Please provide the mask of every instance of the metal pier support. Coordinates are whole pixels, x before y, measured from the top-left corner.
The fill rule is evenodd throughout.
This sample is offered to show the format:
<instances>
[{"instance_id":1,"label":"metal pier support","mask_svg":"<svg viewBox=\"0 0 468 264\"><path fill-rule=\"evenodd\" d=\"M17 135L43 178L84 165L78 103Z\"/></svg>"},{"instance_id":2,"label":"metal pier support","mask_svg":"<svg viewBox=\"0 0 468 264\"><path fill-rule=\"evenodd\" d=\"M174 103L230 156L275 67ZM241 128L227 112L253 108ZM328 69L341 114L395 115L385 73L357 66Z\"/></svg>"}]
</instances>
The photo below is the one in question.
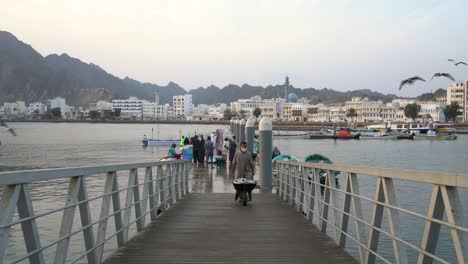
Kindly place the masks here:
<instances>
[{"instance_id":1,"label":"metal pier support","mask_svg":"<svg viewBox=\"0 0 468 264\"><path fill-rule=\"evenodd\" d=\"M273 139L272 134L272 121L267 117L263 117L259 124L259 144L260 166L259 172L260 182L260 187L265 190L272 189L272 143Z\"/></svg>"}]
</instances>

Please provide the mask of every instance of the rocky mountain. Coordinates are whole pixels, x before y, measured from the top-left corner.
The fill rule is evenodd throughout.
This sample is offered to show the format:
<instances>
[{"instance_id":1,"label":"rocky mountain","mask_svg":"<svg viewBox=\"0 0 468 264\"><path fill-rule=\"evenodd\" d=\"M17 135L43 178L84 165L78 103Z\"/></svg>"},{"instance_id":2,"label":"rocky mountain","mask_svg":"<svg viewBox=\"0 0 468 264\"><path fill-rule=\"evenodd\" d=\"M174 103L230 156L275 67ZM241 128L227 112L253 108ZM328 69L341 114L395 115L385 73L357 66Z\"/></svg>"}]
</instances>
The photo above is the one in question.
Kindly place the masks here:
<instances>
[{"instance_id":1,"label":"rocky mountain","mask_svg":"<svg viewBox=\"0 0 468 264\"><path fill-rule=\"evenodd\" d=\"M433 93L426 93L419 95L421 96L416 97L417 100L424 101L435 101L436 99L436 97L445 96L447 95L447 90L445 89L440 88Z\"/></svg>"},{"instance_id":2,"label":"rocky mountain","mask_svg":"<svg viewBox=\"0 0 468 264\"><path fill-rule=\"evenodd\" d=\"M164 86L148 83L142 83L128 77L122 79L107 72L96 64L83 62L66 54L59 55L53 54L44 57L27 44L19 40L9 32L0 31L0 104L6 101L24 100L28 103L35 101L45 101L56 96L64 97L70 105L85 106L98 100L109 100L113 98L125 98L133 96L148 100L153 101L155 91L159 90L161 103L172 103L172 96L187 93L185 89L175 83L171 82ZM203 87L189 91L192 96L194 104L228 103L241 98L249 98L258 94L263 98L271 98L284 97L284 87L280 85L270 85L266 87L245 84L241 86L230 84L222 88L212 85L205 88ZM307 97L314 103L341 103L355 96L368 97L372 100L388 101L398 97L392 94L386 95L366 89L346 92L337 91L330 89L300 88L290 87L288 93L294 93L299 97Z\"/></svg>"},{"instance_id":3,"label":"rocky mountain","mask_svg":"<svg viewBox=\"0 0 468 264\"><path fill-rule=\"evenodd\" d=\"M113 98L125 98L133 96L148 100L154 100L154 92L159 89L161 102L166 103L172 102L172 95L187 93L186 91L176 84L171 82L166 86L160 86L148 83L141 83L128 77L121 79L108 73L97 65L83 62L66 54L59 55L55 54L44 57L28 45L19 40L9 32L0 31L0 103L7 101L23 100L27 102L42 101L58 96L64 97L70 105L85 106L98 100L109 100Z\"/></svg>"}]
</instances>

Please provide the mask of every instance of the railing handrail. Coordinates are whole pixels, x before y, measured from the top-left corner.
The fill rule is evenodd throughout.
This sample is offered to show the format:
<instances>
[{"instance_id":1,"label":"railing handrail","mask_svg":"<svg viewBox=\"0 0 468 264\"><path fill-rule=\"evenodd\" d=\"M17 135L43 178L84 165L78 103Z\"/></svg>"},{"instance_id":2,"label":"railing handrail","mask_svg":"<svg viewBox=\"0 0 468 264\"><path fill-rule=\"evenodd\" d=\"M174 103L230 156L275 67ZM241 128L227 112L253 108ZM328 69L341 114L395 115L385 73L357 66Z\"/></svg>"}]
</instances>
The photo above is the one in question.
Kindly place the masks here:
<instances>
[{"instance_id":1,"label":"railing handrail","mask_svg":"<svg viewBox=\"0 0 468 264\"><path fill-rule=\"evenodd\" d=\"M157 166L161 165L183 163L186 161L182 160L170 160L168 161L161 161L138 163L122 163L91 166L70 167L58 168L35 169L31 170L12 171L0 172L0 185L7 185L27 183L31 182L48 180L75 177L75 176L90 175L118 171Z\"/></svg>"},{"instance_id":2,"label":"railing handrail","mask_svg":"<svg viewBox=\"0 0 468 264\"><path fill-rule=\"evenodd\" d=\"M327 170L342 171L359 174L377 176L381 177L405 180L423 183L435 184L453 187L457 187L468 188L468 175L456 173L434 172L409 170L391 169L387 168L369 167L335 164L315 163L305 162L289 161L281 160L283 161L275 161L280 164L297 165L305 167L315 168Z\"/></svg>"}]
</instances>

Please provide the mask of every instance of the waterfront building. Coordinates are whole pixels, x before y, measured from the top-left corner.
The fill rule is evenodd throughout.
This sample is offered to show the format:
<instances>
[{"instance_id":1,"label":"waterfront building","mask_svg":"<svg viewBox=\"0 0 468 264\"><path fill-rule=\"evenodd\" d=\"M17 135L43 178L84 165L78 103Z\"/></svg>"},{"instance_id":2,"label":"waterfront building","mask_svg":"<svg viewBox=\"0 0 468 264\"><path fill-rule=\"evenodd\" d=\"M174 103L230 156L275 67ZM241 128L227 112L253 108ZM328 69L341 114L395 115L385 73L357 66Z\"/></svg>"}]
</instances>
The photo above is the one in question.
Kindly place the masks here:
<instances>
[{"instance_id":1,"label":"waterfront building","mask_svg":"<svg viewBox=\"0 0 468 264\"><path fill-rule=\"evenodd\" d=\"M396 108L388 104L386 105L384 105L380 106L380 111L381 121L388 123L389 122L393 122L397 117L396 118L398 108Z\"/></svg>"},{"instance_id":2,"label":"waterfront building","mask_svg":"<svg viewBox=\"0 0 468 264\"><path fill-rule=\"evenodd\" d=\"M47 100L47 111L49 111L55 108L60 108L62 116L65 116L66 111L67 113L68 108L66 104L66 100L63 98L59 97L55 97L55 98Z\"/></svg>"},{"instance_id":3,"label":"waterfront building","mask_svg":"<svg viewBox=\"0 0 468 264\"><path fill-rule=\"evenodd\" d=\"M445 119L444 110L446 106L447 105L435 102L426 102L420 104L421 108L419 114L423 116L428 115L432 118L432 121L437 122L445 122Z\"/></svg>"},{"instance_id":4,"label":"waterfront building","mask_svg":"<svg viewBox=\"0 0 468 264\"><path fill-rule=\"evenodd\" d=\"M213 120L219 120L224 118L224 112L227 108L227 105L223 103L219 104L217 104L209 106L207 115L208 119Z\"/></svg>"},{"instance_id":5,"label":"waterfront building","mask_svg":"<svg viewBox=\"0 0 468 264\"><path fill-rule=\"evenodd\" d=\"M291 121L292 119L292 103L282 103L281 106L280 119L284 121Z\"/></svg>"},{"instance_id":6,"label":"waterfront building","mask_svg":"<svg viewBox=\"0 0 468 264\"><path fill-rule=\"evenodd\" d=\"M5 102L3 106L4 110L4 116L8 117L10 116L14 116L23 115L27 113L27 108L24 101L18 101L14 102Z\"/></svg>"},{"instance_id":7,"label":"waterfront building","mask_svg":"<svg viewBox=\"0 0 468 264\"><path fill-rule=\"evenodd\" d=\"M276 114L280 112L280 103L262 103L258 105L258 107L261 111L261 117L267 117L271 119L272 120L278 119L278 114Z\"/></svg>"},{"instance_id":8,"label":"waterfront building","mask_svg":"<svg viewBox=\"0 0 468 264\"><path fill-rule=\"evenodd\" d=\"M363 111L363 106L365 101L368 101L367 97L363 99L359 97L352 97L352 100L350 101L346 101L345 104L346 113L347 111L352 108L356 110L357 116L356 118L355 116L355 121L359 122L363 122L363 115L362 117Z\"/></svg>"},{"instance_id":9,"label":"waterfront building","mask_svg":"<svg viewBox=\"0 0 468 264\"><path fill-rule=\"evenodd\" d=\"M440 97L436 97L436 102L440 103L447 104L447 96L438 96Z\"/></svg>"},{"instance_id":10,"label":"waterfront building","mask_svg":"<svg viewBox=\"0 0 468 264\"><path fill-rule=\"evenodd\" d=\"M456 117L460 121L467 122L468 120L468 79L464 80L466 81L460 82L455 82L450 85L447 90L447 105L449 105L453 102L457 102L461 107L460 112L460 116Z\"/></svg>"},{"instance_id":11,"label":"waterfront building","mask_svg":"<svg viewBox=\"0 0 468 264\"><path fill-rule=\"evenodd\" d=\"M186 118L190 117L192 114L192 95L190 94L184 94L186 95L181 95L173 96L173 111L175 116L183 116Z\"/></svg>"},{"instance_id":12,"label":"waterfront building","mask_svg":"<svg viewBox=\"0 0 468 264\"><path fill-rule=\"evenodd\" d=\"M87 110L92 111L104 112L107 111L113 111L113 103L111 102L103 101L101 100L94 103L90 103L89 105L89 109Z\"/></svg>"},{"instance_id":13,"label":"waterfront building","mask_svg":"<svg viewBox=\"0 0 468 264\"><path fill-rule=\"evenodd\" d=\"M120 116L124 118L134 118L141 119L142 117L142 108L143 100L139 99L136 97L129 97L129 99L120 99L112 100L112 110L115 111L115 109L120 108L121 110Z\"/></svg>"},{"instance_id":14,"label":"waterfront building","mask_svg":"<svg viewBox=\"0 0 468 264\"><path fill-rule=\"evenodd\" d=\"M232 102L230 107L233 112L237 112L238 113L242 111L250 113L256 108L263 102L260 96L255 96L248 99L239 99L235 102Z\"/></svg>"},{"instance_id":15,"label":"waterfront building","mask_svg":"<svg viewBox=\"0 0 468 264\"><path fill-rule=\"evenodd\" d=\"M34 102L29 104L28 111L29 115L42 114L46 113L47 107L46 105L41 102Z\"/></svg>"},{"instance_id":16,"label":"waterfront building","mask_svg":"<svg viewBox=\"0 0 468 264\"><path fill-rule=\"evenodd\" d=\"M342 122L347 120L346 113L346 108L341 106L330 106L329 109L329 119L333 122Z\"/></svg>"},{"instance_id":17,"label":"waterfront building","mask_svg":"<svg viewBox=\"0 0 468 264\"><path fill-rule=\"evenodd\" d=\"M382 116L381 115L381 109L383 105L381 101L364 101L362 111L362 116L361 120L364 122L379 122L383 120Z\"/></svg>"},{"instance_id":18,"label":"waterfront building","mask_svg":"<svg viewBox=\"0 0 468 264\"><path fill-rule=\"evenodd\" d=\"M143 119L148 120L157 120L161 119L166 120L168 119L168 105L160 105L155 102L142 101L142 115Z\"/></svg>"},{"instance_id":19,"label":"waterfront building","mask_svg":"<svg viewBox=\"0 0 468 264\"><path fill-rule=\"evenodd\" d=\"M309 105L308 104L298 103L293 103L291 107L291 115L292 121L306 121L307 119L307 109Z\"/></svg>"},{"instance_id":20,"label":"waterfront building","mask_svg":"<svg viewBox=\"0 0 468 264\"><path fill-rule=\"evenodd\" d=\"M417 101L413 99L393 99L391 103L393 107L398 108L405 108L406 105L410 104L417 103Z\"/></svg>"}]
</instances>

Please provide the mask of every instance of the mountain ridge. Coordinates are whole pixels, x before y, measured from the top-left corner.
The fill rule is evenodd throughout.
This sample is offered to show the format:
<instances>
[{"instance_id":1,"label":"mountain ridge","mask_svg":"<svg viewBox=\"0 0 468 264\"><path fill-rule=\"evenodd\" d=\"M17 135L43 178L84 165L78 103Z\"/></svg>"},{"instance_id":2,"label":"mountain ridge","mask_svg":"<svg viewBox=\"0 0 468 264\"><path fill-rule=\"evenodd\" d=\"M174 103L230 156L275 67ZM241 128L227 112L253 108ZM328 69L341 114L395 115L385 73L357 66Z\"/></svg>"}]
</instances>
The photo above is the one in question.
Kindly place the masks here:
<instances>
[{"instance_id":1,"label":"mountain ridge","mask_svg":"<svg viewBox=\"0 0 468 264\"><path fill-rule=\"evenodd\" d=\"M120 78L111 74L97 64L84 62L65 53L61 54L51 54L44 57L30 45L21 41L11 33L4 31L0 31L0 104L7 101L23 100L27 102L42 101L58 96L64 97L69 105L86 106L92 102L135 96L145 100L154 101L155 90L160 92L160 103L172 103L172 96L187 93L192 94L193 104L203 104L226 103L258 95L264 98L284 97L284 85L255 86L244 83L243 85L229 84L221 88L214 85L198 88L187 91L176 83L171 81L166 85L159 85L151 83L143 83L129 77ZM398 97L393 94L383 94L369 89L365 89L343 92L327 88L320 89L312 88L299 88L292 86L288 89L288 93L294 93L299 97L307 97L314 103L342 103L354 96L369 97L370 100L377 100L388 101Z\"/></svg>"}]
</instances>

